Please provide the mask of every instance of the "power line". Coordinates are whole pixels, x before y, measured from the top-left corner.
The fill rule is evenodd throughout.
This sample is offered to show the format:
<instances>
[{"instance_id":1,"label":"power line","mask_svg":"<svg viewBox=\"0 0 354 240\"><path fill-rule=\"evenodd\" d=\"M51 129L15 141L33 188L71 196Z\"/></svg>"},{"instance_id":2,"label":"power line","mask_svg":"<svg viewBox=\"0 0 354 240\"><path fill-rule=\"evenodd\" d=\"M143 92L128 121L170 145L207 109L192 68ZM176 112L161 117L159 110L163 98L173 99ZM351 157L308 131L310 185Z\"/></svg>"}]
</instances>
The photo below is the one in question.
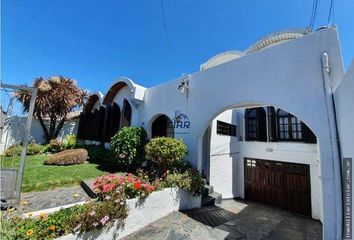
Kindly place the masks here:
<instances>
[{"instance_id":1,"label":"power line","mask_svg":"<svg viewBox=\"0 0 354 240\"><path fill-rule=\"evenodd\" d=\"M332 26L334 23L334 0L331 0L330 5L330 7L328 16L327 27L330 23L331 18L332 16Z\"/></svg>"},{"instance_id":2,"label":"power line","mask_svg":"<svg viewBox=\"0 0 354 240\"><path fill-rule=\"evenodd\" d=\"M311 17L310 18L309 27L313 26L312 25L313 20L314 16L315 4L316 0L313 0L312 3Z\"/></svg>"},{"instance_id":3,"label":"power line","mask_svg":"<svg viewBox=\"0 0 354 240\"><path fill-rule=\"evenodd\" d=\"M163 0L160 0L161 11L163 18L163 23L165 35L167 48L168 56L170 65L172 66L172 61L171 52L170 43L168 35L167 26L166 16L164 8Z\"/></svg>"},{"instance_id":4,"label":"power line","mask_svg":"<svg viewBox=\"0 0 354 240\"><path fill-rule=\"evenodd\" d=\"M320 0L313 0L312 10L311 15L310 23L309 25L312 30L316 21L317 16L320 3Z\"/></svg>"}]
</instances>

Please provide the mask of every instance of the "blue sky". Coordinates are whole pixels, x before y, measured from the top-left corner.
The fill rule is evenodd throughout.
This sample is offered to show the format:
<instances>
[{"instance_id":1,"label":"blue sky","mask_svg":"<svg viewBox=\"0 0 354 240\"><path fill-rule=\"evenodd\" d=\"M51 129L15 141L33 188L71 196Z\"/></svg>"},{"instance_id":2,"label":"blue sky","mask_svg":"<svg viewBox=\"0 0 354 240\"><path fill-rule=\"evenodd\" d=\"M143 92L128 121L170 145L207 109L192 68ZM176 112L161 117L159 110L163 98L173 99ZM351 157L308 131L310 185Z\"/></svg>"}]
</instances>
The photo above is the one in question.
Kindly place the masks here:
<instances>
[{"instance_id":1,"label":"blue sky","mask_svg":"<svg viewBox=\"0 0 354 240\"><path fill-rule=\"evenodd\" d=\"M179 77L183 73L198 72L200 64L215 54L228 50L244 50L262 37L270 33L290 28L300 28L308 26L312 7L312 0L247 1L225 0L200 0L196 1L186 0L164 0L170 49L171 61L169 59L160 5L160 0L107 0L101 1L83 0L1 0L1 78L5 83L17 84L24 83L31 84L34 77L41 76L62 75L75 78L81 87L91 90L107 91L110 85L120 76L127 76L140 85L148 87ZM339 30L345 67L347 68L354 57L354 2L350 0L335 1L335 23ZM321 0L315 27L326 25L330 0Z\"/></svg>"}]
</instances>

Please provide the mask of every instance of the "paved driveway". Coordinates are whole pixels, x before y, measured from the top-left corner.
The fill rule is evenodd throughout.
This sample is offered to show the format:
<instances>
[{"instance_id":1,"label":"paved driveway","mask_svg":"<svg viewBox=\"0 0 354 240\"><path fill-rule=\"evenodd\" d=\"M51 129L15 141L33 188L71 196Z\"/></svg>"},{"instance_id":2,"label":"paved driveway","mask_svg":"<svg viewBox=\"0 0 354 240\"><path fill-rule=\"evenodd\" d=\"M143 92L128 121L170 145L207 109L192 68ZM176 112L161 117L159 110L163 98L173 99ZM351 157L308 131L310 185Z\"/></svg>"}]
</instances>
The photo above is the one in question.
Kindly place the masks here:
<instances>
[{"instance_id":1,"label":"paved driveway","mask_svg":"<svg viewBox=\"0 0 354 240\"><path fill-rule=\"evenodd\" d=\"M224 200L221 205L192 210L181 212L174 212L167 216L158 220L151 224L128 236L123 239L152 239L156 240L163 239L226 239L273 240L284 239L291 240L304 239L313 240L322 239L322 224L318 221L290 212L262 204L252 202L237 200Z\"/></svg>"}]
</instances>

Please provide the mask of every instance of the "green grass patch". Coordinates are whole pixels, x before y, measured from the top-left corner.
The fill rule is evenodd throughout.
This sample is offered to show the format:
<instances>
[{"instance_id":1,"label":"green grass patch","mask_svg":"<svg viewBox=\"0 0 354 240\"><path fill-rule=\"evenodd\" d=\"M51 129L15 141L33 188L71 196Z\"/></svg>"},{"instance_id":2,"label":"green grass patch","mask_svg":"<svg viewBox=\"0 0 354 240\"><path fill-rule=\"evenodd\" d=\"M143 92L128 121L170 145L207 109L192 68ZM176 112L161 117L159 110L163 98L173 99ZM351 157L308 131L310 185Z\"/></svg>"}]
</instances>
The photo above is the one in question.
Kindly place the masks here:
<instances>
[{"instance_id":1,"label":"green grass patch","mask_svg":"<svg viewBox=\"0 0 354 240\"><path fill-rule=\"evenodd\" d=\"M118 172L118 167L113 162L88 163L64 166L46 165L43 164L46 157L45 155L35 155L33 156L27 156L25 165L25 169L22 187L22 192L43 191L63 187L77 185L83 180L97 177L105 174ZM19 165L20 157L5 157L1 166L6 167L18 167Z\"/></svg>"}]
</instances>

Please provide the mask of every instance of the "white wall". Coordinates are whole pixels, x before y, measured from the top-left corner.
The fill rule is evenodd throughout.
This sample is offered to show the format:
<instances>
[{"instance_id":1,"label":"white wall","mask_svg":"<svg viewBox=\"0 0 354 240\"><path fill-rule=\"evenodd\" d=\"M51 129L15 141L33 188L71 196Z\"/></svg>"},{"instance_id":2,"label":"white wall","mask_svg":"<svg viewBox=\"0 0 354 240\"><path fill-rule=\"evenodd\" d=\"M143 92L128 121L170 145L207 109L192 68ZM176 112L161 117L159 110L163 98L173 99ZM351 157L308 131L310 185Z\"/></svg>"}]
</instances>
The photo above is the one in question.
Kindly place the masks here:
<instances>
[{"instance_id":1,"label":"white wall","mask_svg":"<svg viewBox=\"0 0 354 240\"><path fill-rule=\"evenodd\" d=\"M7 120L10 124L6 124L4 132L1 140L0 147L0 153L1 155L4 151L5 144L8 147L12 145L20 143L23 139L23 135L26 122L26 117L13 117ZM30 132L29 142L32 143L32 142L40 144L45 143L45 137L44 132L42 128L38 119L32 119L31 131ZM77 134L78 120L72 120L67 122L66 122L61 130L58 135L58 139L62 140L66 138L64 137L69 134Z\"/></svg>"},{"instance_id":2,"label":"white wall","mask_svg":"<svg viewBox=\"0 0 354 240\"><path fill-rule=\"evenodd\" d=\"M211 128L210 151L210 183L214 188L215 191L221 193L224 198L232 198L237 196L236 178L239 174L239 168L236 167L237 158L239 158L239 150L240 152L238 137L222 135L216 133L217 125L217 120L219 120L231 124L235 125L239 128L237 125L238 120L236 115L237 111L227 110L219 115L212 121Z\"/></svg>"}]
</instances>

